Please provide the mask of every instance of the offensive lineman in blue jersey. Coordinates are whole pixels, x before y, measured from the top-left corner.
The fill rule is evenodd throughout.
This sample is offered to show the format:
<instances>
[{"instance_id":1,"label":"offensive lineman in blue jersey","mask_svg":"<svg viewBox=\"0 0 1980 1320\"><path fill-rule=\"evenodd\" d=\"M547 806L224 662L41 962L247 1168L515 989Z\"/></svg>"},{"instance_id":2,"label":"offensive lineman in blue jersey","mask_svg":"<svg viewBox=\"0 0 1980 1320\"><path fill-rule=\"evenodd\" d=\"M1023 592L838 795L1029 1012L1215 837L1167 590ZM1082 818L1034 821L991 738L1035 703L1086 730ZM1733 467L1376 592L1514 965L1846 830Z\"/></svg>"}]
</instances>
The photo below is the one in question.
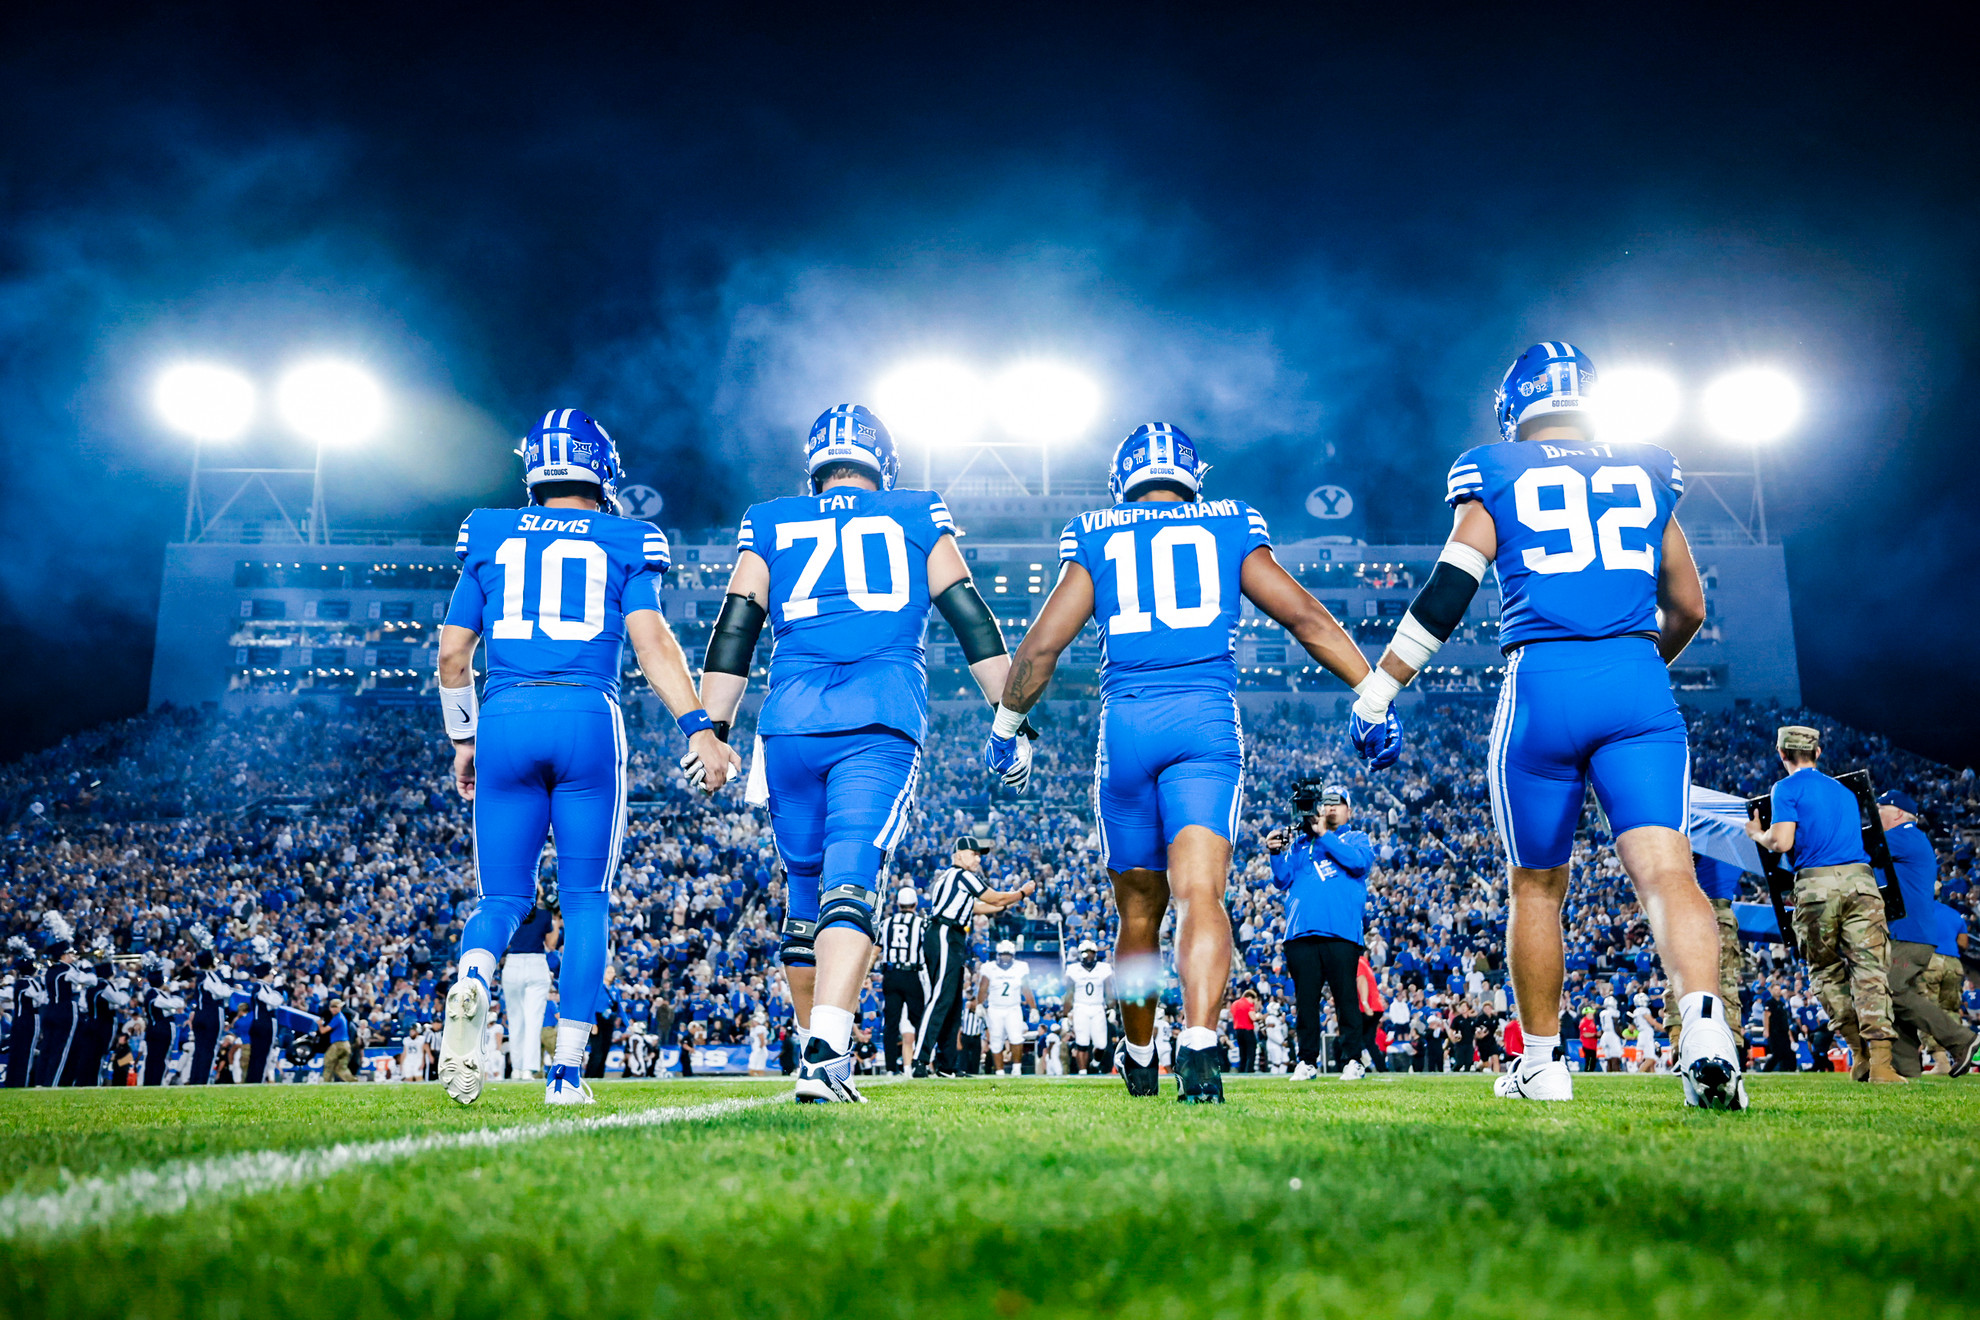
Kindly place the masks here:
<instances>
[{"instance_id":1,"label":"offensive lineman in blue jersey","mask_svg":"<svg viewBox=\"0 0 1980 1320\"><path fill-rule=\"evenodd\" d=\"M1061 655L1091 618L1099 625L1103 646L1101 727L1094 785L1104 856L1120 913L1115 964L1126 1040L1121 1069L1131 1095L1160 1092L1153 1043L1156 986L1160 983L1159 931L1172 896L1179 912L1175 955L1183 984L1185 1020L1176 1065L1183 1103L1222 1103L1215 1029L1230 974L1231 933L1223 900L1240 806L1243 750L1236 696L1235 633L1245 598L1292 633L1320 664L1351 687L1368 683L1372 668L1340 624L1275 560L1263 516L1238 500L1200 500L1204 465L1188 436L1167 423L1147 423L1120 442L1109 474L1115 507L1081 514L1060 538L1061 575L1013 659L985 755L990 769L1021 790L1028 778L1032 748L1018 736L1026 714L1040 700ZM1392 709L1353 736L1372 768L1386 768L1401 754L1400 724Z\"/></svg>"},{"instance_id":2,"label":"offensive lineman in blue jersey","mask_svg":"<svg viewBox=\"0 0 1980 1320\"><path fill-rule=\"evenodd\" d=\"M565 925L555 1056L545 1093L552 1105L592 1103L582 1073L607 956L609 890L625 835L627 743L618 701L622 646L630 640L641 669L707 766L703 787L719 788L737 763L700 707L684 655L660 612L657 588L670 563L666 539L655 527L617 516L616 488L622 471L615 446L601 426L577 409L552 409L530 433L523 448L529 508L474 510L462 524L456 551L463 568L440 638L440 693L460 794L472 801L480 903L462 933L458 980L447 996L439 1073L449 1097L471 1105L482 1089L481 1052L497 961L533 903L539 855L552 831L557 845L559 897ZM485 695L477 702L471 659L484 634L488 640Z\"/></svg>"},{"instance_id":3,"label":"offensive lineman in blue jersey","mask_svg":"<svg viewBox=\"0 0 1980 1320\"><path fill-rule=\"evenodd\" d=\"M931 604L953 628L976 680L990 701L1002 687L1010 662L999 627L968 576L946 505L932 492L894 489L898 463L893 441L877 417L860 405L837 405L818 418L805 445L811 493L751 505L740 526L738 560L703 663L702 695L724 738L745 689L754 649L767 612L776 642L758 733L772 827L789 879L789 906L782 951L804 1046L794 1099L817 1103L862 1101L851 1081L853 1015L871 963L874 897L881 867L905 834L926 731L928 697L922 638ZM692 780L702 772L693 752L682 763Z\"/></svg>"},{"instance_id":4,"label":"offensive lineman in blue jersey","mask_svg":"<svg viewBox=\"0 0 1980 1320\"><path fill-rule=\"evenodd\" d=\"M1573 344L1544 342L1523 352L1504 376L1495 405L1504 442L1467 450L1451 468L1447 500L1457 511L1450 541L1378 666L1380 682L1356 702L1356 720L1374 719L1449 637L1489 568L1496 566L1502 589L1501 644L1508 661L1492 732L1487 776L1494 816L1511 868L1509 954L1526 1047L1520 1063L1494 1085L1499 1095L1537 1100L1571 1100L1573 1089L1556 1033L1564 966L1561 917L1575 832L1591 780L1681 1001L1678 1061L1687 1105L1745 1109L1739 1042L1723 1016L1715 913L1696 882L1687 833L1690 770L1686 727L1670 691L1667 670L1705 620L1703 587L1674 510L1684 486L1675 457L1652 443L1601 442L1589 414L1596 371Z\"/></svg>"}]
</instances>

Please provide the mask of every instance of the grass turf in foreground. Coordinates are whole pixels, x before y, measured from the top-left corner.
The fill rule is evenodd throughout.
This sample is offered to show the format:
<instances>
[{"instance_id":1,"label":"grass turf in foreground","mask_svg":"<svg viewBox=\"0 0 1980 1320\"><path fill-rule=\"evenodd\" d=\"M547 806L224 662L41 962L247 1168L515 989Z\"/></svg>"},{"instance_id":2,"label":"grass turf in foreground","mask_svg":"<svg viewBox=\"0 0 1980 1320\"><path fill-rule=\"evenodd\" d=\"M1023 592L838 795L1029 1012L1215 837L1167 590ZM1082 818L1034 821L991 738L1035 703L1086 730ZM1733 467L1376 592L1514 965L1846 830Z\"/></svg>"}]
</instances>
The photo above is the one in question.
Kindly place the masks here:
<instances>
[{"instance_id":1,"label":"grass turf in foreground","mask_svg":"<svg viewBox=\"0 0 1980 1320\"><path fill-rule=\"evenodd\" d=\"M1681 1111L1674 1080L1580 1078L1574 1105L1541 1107L1494 1100L1486 1078L1405 1078L1352 1086L1227 1078L1232 1102L1220 1108L1129 1101L1116 1086L1007 1081L875 1086L864 1108L769 1106L702 1124L592 1133L495 1151L456 1151L341 1174L322 1183L58 1238L0 1241L0 1315L500 1316L1141 1315L1411 1316L1804 1315L1885 1317L1972 1314L1980 1228L1980 1091L1958 1082L1872 1090L1829 1078L1758 1078L1748 1116ZM159 1095L194 1121L183 1138L124 1096L6 1096L0 1107L0 1154L18 1186L55 1186L54 1158L107 1172L171 1156L533 1120L542 1112L531 1090L499 1088L486 1112L457 1112L426 1088L300 1088ZM599 1088L605 1105L690 1104L767 1087L625 1084ZM39 1159L34 1132L61 1134Z\"/></svg>"}]
</instances>

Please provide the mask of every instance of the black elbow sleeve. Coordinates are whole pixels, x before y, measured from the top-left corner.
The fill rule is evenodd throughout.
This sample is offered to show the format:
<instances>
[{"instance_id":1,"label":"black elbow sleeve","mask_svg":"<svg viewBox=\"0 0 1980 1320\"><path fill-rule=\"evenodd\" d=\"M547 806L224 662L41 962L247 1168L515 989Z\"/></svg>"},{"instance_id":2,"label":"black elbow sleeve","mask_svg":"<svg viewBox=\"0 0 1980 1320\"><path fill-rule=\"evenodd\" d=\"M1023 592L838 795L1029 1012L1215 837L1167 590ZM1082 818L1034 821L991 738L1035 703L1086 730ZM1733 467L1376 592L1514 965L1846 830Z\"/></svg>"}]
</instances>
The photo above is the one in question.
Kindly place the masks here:
<instances>
[{"instance_id":1,"label":"black elbow sleeve","mask_svg":"<svg viewBox=\"0 0 1980 1320\"><path fill-rule=\"evenodd\" d=\"M994 616L970 580L964 579L952 585L935 598L934 604L957 637L968 664L1006 654L1007 647Z\"/></svg>"},{"instance_id":2,"label":"black elbow sleeve","mask_svg":"<svg viewBox=\"0 0 1980 1320\"><path fill-rule=\"evenodd\" d=\"M762 606L743 596L732 593L726 596L710 637L703 665L704 672L715 672L747 677L766 614Z\"/></svg>"},{"instance_id":3,"label":"black elbow sleeve","mask_svg":"<svg viewBox=\"0 0 1980 1320\"><path fill-rule=\"evenodd\" d=\"M1411 604L1409 612L1426 631L1440 642L1447 641L1462 619L1480 585L1479 581L1454 564L1439 561L1436 565L1428 581Z\"/></svg>"}]
</instances>

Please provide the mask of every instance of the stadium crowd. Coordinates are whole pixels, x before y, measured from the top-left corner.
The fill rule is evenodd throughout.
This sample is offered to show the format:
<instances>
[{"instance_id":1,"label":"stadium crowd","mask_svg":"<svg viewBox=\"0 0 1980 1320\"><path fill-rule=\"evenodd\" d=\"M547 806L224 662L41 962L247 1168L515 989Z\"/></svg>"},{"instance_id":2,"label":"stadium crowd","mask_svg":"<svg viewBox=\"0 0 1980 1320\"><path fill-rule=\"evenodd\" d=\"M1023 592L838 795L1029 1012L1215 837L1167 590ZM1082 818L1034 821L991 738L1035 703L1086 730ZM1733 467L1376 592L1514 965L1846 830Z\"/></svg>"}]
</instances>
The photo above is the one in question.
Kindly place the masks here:
<instances>
[{"instance_id":1,"label":"stadium crowd","mask_svg":"<svg viewBox=\"0 0 1980 1320\"><path fill-rule=\"evenodd\" d=\"M450 792L445 745L427 708L297 706L232 715L166 709L91 730L1 769L0 936L15 950L0 1006L19 1011L17 987L42 967L43 913L60 912L107 984L136 988L136 958L188 982L203 948L242 983L265 956L286 1004L330 1023L338 1005L357 1059L376 1076L429 1076L453 949L474 899L469 808ZM1238 956L1227 1036L1241 1066L1284 1068L1293 994L1278 947L1284 923L1261 838L1286 820L1293 781L1315 775L1347 785L1374 847L1366 952L1382 1017L1372 1062L1407 1068L1493 1068L1506 1053L1505 882L1483 777L1490 705L1460 698L1415 708L1402 762L1370 777L1342 741L1334 700L1287 702L1246 717L1247 801L1229 901ZM632 730L632 825L613 895L615 952L609 1025L628 1072L651 1072L676 1050L750 1045L753 1070L771 1067L792 1017L775 954L785 895L765 815L733 794L701 800L678 782L671 721ZM1090 812L1096 706L1071 700L1048 708L1029 795L994 793L978 759L986 721L980 707L945 702L934 717L915 828L892 864L895 882L923 886L947 860L948 837L977 831L1001 842L989 874L1039 886L1022 908L977 922L972 953L987 960L997 938L1111 944L1111 900ZM1867 768L1878 786L1902 786L1921 801L1942 857L1941 896L1971 924L1980 792L1971 770L1956 773L1805 711L1746 707L1690 717L1696 782L1748 797L1778 778L1772 730L1789 721L1824 728L1830 769ZM1640 1067L1653 1066L1665 987L1645 923L1592 809L1576 854L1569 909L1568 1039L1589 1046L1612 1028ZM1765 943L1750 947L1742 1004L1753 1040L1804 1067L1826 1067L1831 1043L1800 966ZM1040 1071L1065 1067L1061 979L1051 952L1029 956L1042 1017L1035 1037ZM145 1026L134 999L119 1016L102 1075L123 1081L141 1053ZM863 1005L862 1052L872 1058L881 1001L876 987ZM222 1075L240 1076L245 1054L234 1032L219 1053ZM290 1043L298 1063L330 1045L327 1030ZM510 1036L541 1024L503 1023Z\"/></svg>"}]
</instances>

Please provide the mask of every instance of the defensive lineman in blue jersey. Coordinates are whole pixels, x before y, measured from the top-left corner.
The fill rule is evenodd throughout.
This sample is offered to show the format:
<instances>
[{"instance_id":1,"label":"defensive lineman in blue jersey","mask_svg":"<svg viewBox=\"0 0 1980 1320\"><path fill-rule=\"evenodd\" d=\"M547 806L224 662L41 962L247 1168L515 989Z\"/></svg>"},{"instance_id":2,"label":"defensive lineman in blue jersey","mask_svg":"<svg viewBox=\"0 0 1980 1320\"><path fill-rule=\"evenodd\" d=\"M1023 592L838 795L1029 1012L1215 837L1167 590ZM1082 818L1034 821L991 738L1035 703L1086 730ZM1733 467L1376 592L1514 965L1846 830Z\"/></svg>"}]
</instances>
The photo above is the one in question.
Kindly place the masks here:
<instances>
[{"instance_id":1,"label":"defensive lineman in blue jersey","mask_svg":"<svg viewBox=\"0 0 1980 1320\"><path fill-rule=\"evenodd\" d=\"M881 866L906 832L928 723L923 636L931 605L951 624L987 700L1001 690L1010 663L1001 632L967 574L946 506L933 492L895 489L898 456L884 425L866 407L847 404L831 408L815 422L805 447L811 493L754 504L741 522L737 563L703 663L702 697L724 732L743 695L757 638L767 613L775 640L768 692L758 718L760 756L774 836L789 877L789 908L782 953L805 1046L794 1097L801 1102L859 1102L851 1077L853 1016L872 956L874 898ZM683 766L696 777L701 768L692 753Z\"/></svg>"},{"instance_id":2,"label":"defensive lineman in blue jersey","mask_svg":"<svg viewBox=\"0 0 1980 1320\"><path fill-rule=\"evenodd\" d=\"M468 1105L480 1094L482 1045L497 962L533 903L539 856L551 833L557 845L559 898L565 925L555 1057L545 1095L550 1104L591 1103L582 1073L606 958L609 886L617 869L626 823L626 739L618 701L622 646L630 640L642 671L707 764L703 787L718 788L736 763L701 710L684 655L660 613L657 588L670 563L666 539L656 528L615 515L620 468L616 448L602 427L577 409L552 409L524 441L526 509L477 509L463 522L456 550L463 567L441 635L439 685L458 789L472 803L480 903L463 930L458 980L448 994L439 1073L449 1097ZM477 700L471 659L486 637L486 692Z\"/></svg>"},{"instance_id":3,"label":"defensive lineman in blue jersey","mask_svg":"<svg viewBox=\"0 0 1980 1320\"><path fill-rule=\"evenodd\" d=\"M1570 1100L1573 1088L1557 1033L1564 965L1561 914L1586 787L1592 783L1680 998L1679 1066L1687 1105L1745 1109L1739 1042L1723 1017L1716 918L1695 877L1687 834L1690 773L1685 724L1671 694L1667 669L1704 622L1704 589L1673 510L1684 488L1675 457L1653 444L1602 441L1589 412L1597 377L1589 358L1569 343L1536 344L1511 364L1496 399L1503 442L1467 450L1450 470L1447 500L1457 510L1453 534L1378 666L1378 681L1356 702L1356 720L1373 720L1451 635L1488 569L1497 568L1502 596L1500 641L1508 662L1492 731L1488 780L1494 816L1511 867L1509 953L1526 1046L1521 1062L1494 1085L1502 1097Z\"/></svg>"},{"instance_id":4,"label":"defensive lineman in blue jersey","mask_svg":"<svg viewBox=\"0 0 1980 1320\"><path fill-rule=\"evenodd\" d=\"M1153 1045L1155 994L1161 978L1159 930L1172 896L1179 912L1176 957L1183 985L1185 1020L1177 1057L1180 1101L1222 1102L1215 1029L1230 971L1231 935L1223 899L1241 799L1242 749L1233 649L1244 599L1288 629L1320 664L1351 687L1368 683L1372 668L1336 620L1278 564L1263 516L1241 501L1200 499L1204 465L1190 437L1168 423L1147 423L1118 445L1109 478L1116 505L1074 518L1060 538L1061 576L1013 659L985 755L990 769L1021 789L1028 776L1032 748L1019 734L1026 713L1040 700L1061 655L1090 619L1098 625L1103 647L1101 713L1095 791L1105 865L1113 883L1120 920L1114 963L1126 1038L1122 1070L1130 1095L1156 1095L1160 1089ZM1374 768L1385 768L1400 755L1400 725L1391 709L1378 721L1354 729L1355 744Z\"/></svg>"}]
</instances>

